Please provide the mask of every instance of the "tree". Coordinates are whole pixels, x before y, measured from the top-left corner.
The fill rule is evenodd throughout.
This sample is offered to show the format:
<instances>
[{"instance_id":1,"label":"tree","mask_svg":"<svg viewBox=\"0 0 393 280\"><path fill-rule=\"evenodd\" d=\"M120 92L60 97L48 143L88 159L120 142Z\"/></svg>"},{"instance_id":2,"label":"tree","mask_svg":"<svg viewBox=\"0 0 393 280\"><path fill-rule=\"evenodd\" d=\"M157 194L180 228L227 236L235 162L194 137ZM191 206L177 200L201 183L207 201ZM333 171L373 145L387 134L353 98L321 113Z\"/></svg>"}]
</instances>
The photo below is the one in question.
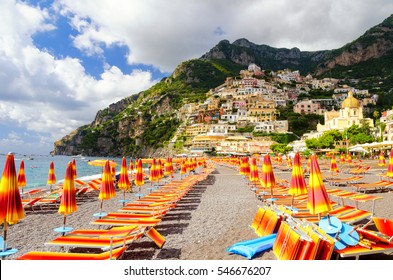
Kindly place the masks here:
<instances>
[{"instance_id":1,"label":"tree","mask_svg":"<svg viewBox=\"0 0 393 280\"><path fill-rule=\"evenodd\" d=\"M293 149L291 148L293 147L290 147L285 144L282 144L278 143L276 144L272 144L270 147L271 151L275 153L280 153L285 154Z\"/></svg>"}]
</instances>

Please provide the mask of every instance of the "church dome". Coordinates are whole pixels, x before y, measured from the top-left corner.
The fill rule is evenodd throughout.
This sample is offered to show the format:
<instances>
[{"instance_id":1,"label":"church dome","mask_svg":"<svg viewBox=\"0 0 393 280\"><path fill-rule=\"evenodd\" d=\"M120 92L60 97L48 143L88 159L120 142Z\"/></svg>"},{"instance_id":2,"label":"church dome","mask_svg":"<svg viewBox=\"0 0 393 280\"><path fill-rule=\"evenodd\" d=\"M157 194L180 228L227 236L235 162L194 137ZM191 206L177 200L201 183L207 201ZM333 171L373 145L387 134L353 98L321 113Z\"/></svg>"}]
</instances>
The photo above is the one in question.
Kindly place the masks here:
<instances>
[{"instance_id":1,"label":"church dome","mask_svg":"<svg viewBox=\"0 0 393 280\"><path fill-rule=\"evenodd\" d=\"M348 97L344 100L341 106L342 109L347 108L359 108L360 106L359 102L355 97L354 99L352 91L351 91L348 92Z\"/></svg>"}]
</instances>

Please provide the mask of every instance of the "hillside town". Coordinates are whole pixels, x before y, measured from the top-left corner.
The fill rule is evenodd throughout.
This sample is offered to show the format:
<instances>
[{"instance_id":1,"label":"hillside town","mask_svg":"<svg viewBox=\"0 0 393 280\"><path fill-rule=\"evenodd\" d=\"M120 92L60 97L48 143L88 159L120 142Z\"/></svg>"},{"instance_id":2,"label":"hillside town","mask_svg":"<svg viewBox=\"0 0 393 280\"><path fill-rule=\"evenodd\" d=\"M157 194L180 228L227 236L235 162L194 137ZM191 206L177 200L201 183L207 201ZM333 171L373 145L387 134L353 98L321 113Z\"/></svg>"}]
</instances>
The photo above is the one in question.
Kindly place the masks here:
<instances>
[{"instance_id":1,"label":"hillside town","mask_svg":"<svg viewBox=\"0 0 393 280\"><path fill-rule=\"evenodd\" d=\"M323 116L325 124L318 124L316 130L296 137L300 139L293 143L293 150L302 150L306 149L305 140L320 137L325 131L336 129L341 132L353 125L359 125L365 122L373 129L374 123L372 119L364 117L364 113L370 113L378 99L378 95L369 94L368 90L360 89L341 84L338 79L329 78L317 79L309 75L303 76L297 71L286 70L266 72L256 65L251 63L247 70L241 70L238 78L228 77L224 83L208 92L206 100L202 103L186 103L178 112L178 118L183 122L171 142L172 146L179 146L179 141L184 152L199 154L214 151L218 154L235 154L239 155L271 152L270 147L274 142L267 135L273 133L288 133L288 120L279 120L279 108L293 108L294 113L305 114L314 114ZM381 123L386 124L382 139L391 141L393 137L393 110L381 113ZM311 99L309 92L315 90L332 93L331 98Z\"/></svg>"}]
</instances>

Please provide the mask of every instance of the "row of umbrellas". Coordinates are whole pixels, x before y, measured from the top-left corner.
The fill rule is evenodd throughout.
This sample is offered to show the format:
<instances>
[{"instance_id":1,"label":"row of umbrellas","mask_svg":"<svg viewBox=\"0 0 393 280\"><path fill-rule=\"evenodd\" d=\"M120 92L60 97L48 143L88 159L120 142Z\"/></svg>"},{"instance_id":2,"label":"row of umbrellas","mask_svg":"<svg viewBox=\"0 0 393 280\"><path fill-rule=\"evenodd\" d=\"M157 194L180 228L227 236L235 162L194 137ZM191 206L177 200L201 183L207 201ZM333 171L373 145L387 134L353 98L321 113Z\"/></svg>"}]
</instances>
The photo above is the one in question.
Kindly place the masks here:
<instances>
[{"instance_id":1,"label":"row of umbrellas","mask_svg":"<svg viewBox=\"0 0 393 280\"><path fill-rule=\"evenodd\" d=\"M0 251L6 251L7 245L7 234L8 226L17 223L26 216L23 207L19 187L23 188L26 184L26 179L24 173L24 162L21 161L18 177L16 173L14 154L7 154L6 161L1 179L0 190L0 224L4 223L3 230L4 248L0 248ZM63 215L63 228L65 231L66 219L67 216L77 211L76 194L75 182L76 174L75 162L69 162L67 166L64 181L61 192L61 198L58 213ZM116 195L112 168L114 164L108 160L98 162L98 160L91 165L99 166L103 166L102 179L98 198L100 199L100 214L102 213L103 201L112 198ZM124 193L131 188L131 183L129 177L126 159L123 156L118 186ZM142 161L140 158L136 163L135 185L140 186L144 184L144 176L142 166ZM48 176L48 184L52 185L56 183L56 177L54 171L54 165L51 161ZM174 172L171 159L168 158L165 168L165 174L171 174ZM157 170L154 163L151 171ZM158 169L158 176L161 176ZM150 176L155 176L152 172Z\"/></svg>"}]
</instances>

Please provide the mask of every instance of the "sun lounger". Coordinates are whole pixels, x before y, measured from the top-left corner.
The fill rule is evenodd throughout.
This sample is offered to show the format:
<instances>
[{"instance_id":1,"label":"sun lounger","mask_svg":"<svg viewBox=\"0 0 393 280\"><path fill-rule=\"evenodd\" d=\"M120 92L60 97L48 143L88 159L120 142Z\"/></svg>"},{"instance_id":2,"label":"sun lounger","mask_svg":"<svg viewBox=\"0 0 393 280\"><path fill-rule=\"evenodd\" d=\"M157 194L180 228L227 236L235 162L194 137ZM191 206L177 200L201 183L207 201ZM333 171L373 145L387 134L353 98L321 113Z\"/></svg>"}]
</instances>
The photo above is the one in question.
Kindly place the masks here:
<instances>
[{"instance_id":1,"label":"sun lounger","mask_svg":"<svg viewBox=\"0 0 393 280\"><path fill-rule=\"evenodd\" d=\"M363 176L358 175L356 176L352 176L345 178L337 178L335 179L327 180L331 186L337 187L340 186L347 186L352 183L357 182L359 182L362 178L363 180Z\"/></svg>"},{"instance_id":2,"label":"sun lounger","mask_svg":"<svg viewBox=\"0 0 393 280\"><path fill-rule=\"evenodd\" d=\"M341 258L354 257L357 259L364 255L384 253L385 254L389 254L393 252L393 243L379 234L377 232L359 228L360 229L356 229L359 234L360 238L359 244L355 246L349 246L344 249L340 250L334 250Z\"/></svg>"},{"instance_id":3,"label":"sun lounger","mask_svg":"<svg viewBox=\"0 0 393 280\"><path fill-rule=\"evenodd\" d=\"M21 256L16 260L110 260L119 259L126 249L126 247L122 247L120 248L116 248L111 251L107 251L100 253L94 254L96 253L80 253L58 252L53 252L31 251Z\"/></svg>"},{"instance_id":4,"label":"sun lounger","mask_svg":"<svg viewBox=\"0 0 393 280\"><path fill-rule=\"evenodd\" d=\"M30 210L34 211L34 205L42 198L38 197L34 197L36 198L24 199L22 199L22 205L25 210L31 209Z\"/></svg>"},{"instance_id":5,"label":"sun lounger","mask_svg":"<svg viewBox=\"0 0 393 280\"><path fill-rule=\"evenodd\" d=\"M363 184L353 184L352 186L356 188L358 192L362 192L366 193L368 191L382 191L387 190L391 187L393 186L393 182L388 181L384 180L381 180L373 183Z\"/></svg>"},{"instance_id":6,"label":"sun lounger","mask_svg":"<svg viewBox=\"0 0 393 280\"><path fill-rule=\"evenodd\" d=\"M157 225L161 220L162 219L154 218L142 218L137 220L135 219L127 219L107 218L102 218L94 221L89 224L92 224L97 225L118 226L134 226L136 225L146 227L153 227Z\"/></svg>"},{"instance_id":7,"label":"sun lounger","mask_svg":"<svg viewBox=\"0 0 393 280\"><path fill-rule=\"evenodd\" d=\"M362 167L355 169L349 171L350 174L365 174L370 168L370 166L365 166L367 167Z\"/></svg>"},{"instance_id":8,"label":"sun lounger","mask_svg":"<svg viewBox=\"0 0 393 280\"><path fill-rule=\"evenodd\" d=\"M58 237L50 241L45 243L45 245L50 246L57 246L69 248L98 248L104 251L111 250L114 248L121 247L129 244L135 240L140 238L143 234L143 230L135 231L135 226L130 226L126 227L117 227L109 230L97 236L68 235Z\"/></svg>"},{"instance_id":9,"label":"sun lounger","mask_svg":"<svg viewBox=\"0 0 393 280\"><path fill-rule=\"evenodd\" d=\"M375 225L379 232L387 236L389 241L392 242L393 242L393 220L390 220L378 217L373 217L373 221Z\"/></svg>"}]
</instances>

